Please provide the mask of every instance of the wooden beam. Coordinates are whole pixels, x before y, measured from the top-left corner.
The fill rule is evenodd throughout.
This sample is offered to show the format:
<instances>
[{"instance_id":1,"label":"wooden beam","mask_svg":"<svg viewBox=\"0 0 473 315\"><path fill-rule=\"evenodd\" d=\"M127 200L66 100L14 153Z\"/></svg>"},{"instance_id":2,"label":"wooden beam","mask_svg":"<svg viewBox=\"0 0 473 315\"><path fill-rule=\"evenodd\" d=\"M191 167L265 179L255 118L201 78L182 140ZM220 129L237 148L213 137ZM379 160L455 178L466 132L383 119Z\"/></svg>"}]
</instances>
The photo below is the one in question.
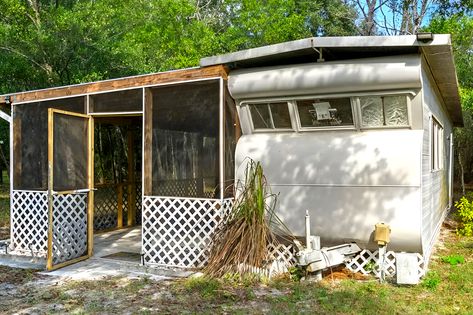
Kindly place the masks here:
<instances>
[{"instance_id":1,"label":"wooden beam","mask_svg":"<svg viewBox=\"0 0 473 315\"><path fill-rule=\"evenodd\" d=\"M108 80L82 84L32 91L9 94L0 96L0 103L4 103L5 96L10 96L13 103L65 97L72 97L76 95L81 95L104 91L110 91L129 88L150 86L154 85L201 79L217 77L227 78L228 69L221 65L200 68L187 69L128 77Z\"/></svg>"},{"instance_id":2,"label":"wooden beam","mask_svg":"<svg viewBox=\"0 0 473 315\"><path fill-rule=\"evenodd\" d=\"M94 159L95 155L94 150L94 118L89 116L87 120L88 124L88 154L87 158L88 162L88 186L89 190L88 195L88 209L87 216L88 214L87 223L87 257L91 257L93 253L94 227L94 166Z\"/></svg>"},{"instance_id":3,"label":"wooden beam","mask_svg":"<svg viewBox=\"0 0 473 315\"><path fill-rule=\"evenodd\" d=\"M46 266L47 270L53 270L53 156L53 146L54 134L53 125L54 113L52 109L48 109L48 229L47 252L47 262Z\"/></svg>"},{"instance_id":4,"label":"wooden beam","mask_svg":"<svg viewBox=\"0 0 473 315\"><path fill-rule=\"evenodd\" d=\"M136 188L135 190L134 157L134 137L133 132L129 127L127 133L128 169L128 183L127 187L128 191L127 199L128 205L128 212L127 225L130 226L134 225L136 220L136 209L135 194Z\"/></svg>"},{"instance_id":5,"label":"wooden beam","mask_svg":"<svg viewBox=\"0 0 473 315\"><path fill-rule=\"evenodd\" d=\"M12 132L13 130L12 140L13 148L11 148L13 151L13 157L14 161L9 162L13 172L13 189L21 188L22 182L22 147L21 143L22 135L22 122L20 118L16 115L13 119L13 125Z\"/></svg>"},{"instance_id":6,"label":"wooden beam","mask_svg":"<svg viewBox=\"0 0 473 315\"><path fill-rule=\"evenodd\" d=\"M153 98L152 92L149 88L145 88L145 97L144 120L144 145L142 149L144 157L143 174L142 173L144 187L142 187L143 191L143 196L150 196L152 193L152 143L153 125L152 127L153 119Z\"/></svg>"},{"instance_id":7,"label":"wooden beam","mask_svg":"<svg viewBox=\"0 0 473 315\"><path fill-rule=\"evenodd\" d=\"M117 219L117 228L122 228L123 226L123 186L122 184L118 184L117 187L117 205L118 209L117 210L118 214Z\"/></svg>"}]
</instances>

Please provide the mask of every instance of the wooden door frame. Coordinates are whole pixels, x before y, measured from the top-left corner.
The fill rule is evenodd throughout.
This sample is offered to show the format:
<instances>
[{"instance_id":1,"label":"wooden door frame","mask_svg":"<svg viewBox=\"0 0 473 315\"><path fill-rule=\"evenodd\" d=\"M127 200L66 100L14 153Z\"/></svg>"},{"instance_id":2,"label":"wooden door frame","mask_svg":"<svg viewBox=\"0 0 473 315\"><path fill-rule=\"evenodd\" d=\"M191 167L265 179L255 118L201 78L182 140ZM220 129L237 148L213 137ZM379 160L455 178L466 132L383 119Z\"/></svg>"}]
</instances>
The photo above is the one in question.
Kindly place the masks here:
<instances>
[{"instance_id":1,"label":"wooden door frame","mask_svg":"<svg viewBox=\"0 0 473 315\"><path fill-rule=\"evenodd\" d=\"M67 111L50 108L48 108L48 229L47 252L47 260L46 267L49 272L86 259L92 256L93 250L93 229L94 207L94 121L92 115L83 114ZM54 265L53 262L53 211L53 177L54 155L53 149L54 147L54 114L61 114L69 116L84 118L88 119L87 146L87 187L88 191L87 222L87 250L86 254L80 257ZM58 192L58 194L70 193L73 191L65 191L63 192Z\"/></svg>"}]
</instances>

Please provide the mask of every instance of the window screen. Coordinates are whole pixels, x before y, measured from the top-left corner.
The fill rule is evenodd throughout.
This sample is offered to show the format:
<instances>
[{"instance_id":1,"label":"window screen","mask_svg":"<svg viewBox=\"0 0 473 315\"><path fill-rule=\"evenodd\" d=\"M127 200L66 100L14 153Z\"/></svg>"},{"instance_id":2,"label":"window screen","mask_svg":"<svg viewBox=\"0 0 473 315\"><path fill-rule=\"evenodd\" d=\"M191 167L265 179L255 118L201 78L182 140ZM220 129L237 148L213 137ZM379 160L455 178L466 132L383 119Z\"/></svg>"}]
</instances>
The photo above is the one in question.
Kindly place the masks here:
<instances>
[{"instance_id":1,"label":"window screen","mask_svg":"<svg viewBox=\"0 0 473 315\"><path fill-rule=\"evenodd\" d=\"M220 85L219 80L207 80L200 82L186 83L152 88L152 129L145 132L151 132L152 145L151 156L145 154L145 162L151 157L152 179L150 193L155 196L164 196L214 198L218 197L220 193L219 180L219 121L220 99Z\"/></svg>"},{"instance_id":2,"label":"window screen","mask_svg":"<svg viewBox=\"0 0 473 315\"><path fill-rule=\"evenodd\" d=\"M378 96L360 97L360 104L362 120L362 127L371 127L394 126L408 126L407 98L404 94L400 96Z\"/></svg>"},{"instance_id":3,"label":"window screen","mask_svg":"<svg viewBox=\"0 0 473 315\"><path fill-rule=\"evenodd\" d=\"M91 95L90 104L90 112L95 113L118 112L141 112L143 106L142 97L143 93L142 89L134 89L132 90L128 90L106 93Z\"/></svg>"},{"instance_id":4,"label":"window screen","mask_svg":"<svg viewBox=\"0 0 473 315\"><path fill-rule=\"evenodd\" d=\"M297 101L297 108L300 121L301 127L325 127L348 126L353 126L353 116L350 98L339 98L337 99L314 99Z\"/></svg>"},{"instance_id":5,"label":"window screen","mask_svg":"<svg viewBox=\"0 0 473 315\"><path fill-rule=\"evenodd\" d=\"M83 189L87 188L87 184L88 140L88 119L82 117L78 117L54 113L53 124L54 136L53 147L54 159L53 164L54 168L53 175L53 189L59 191L79 189Z\"/></svg>"},{"instance_id":6,"label":"window screen","mask_svg":"<svg viewBox=\"0 0 473 315\"><path fill-rule=\"evenodd\" d=\"M288 108L288 104L285 102L278 103L251 104L249 106L254 129L288 129L292 128L291 121Z\"/></svg>"},{"instance_id":7,"label":"window screen","mask_svg":"<svg viewBox=\"0 0 473 315\"><path fill-rule=\"evenodd\" d=\"M13 141L14 167L13 171L14 189L43 190L47 190L48 158L48 108L52 108L81 113L85 113L85 97L74 97L50 101L39 102L24 104L14 105L12 109L13 113L13 119L14 137Z\"/></svg>"}]
</instances>

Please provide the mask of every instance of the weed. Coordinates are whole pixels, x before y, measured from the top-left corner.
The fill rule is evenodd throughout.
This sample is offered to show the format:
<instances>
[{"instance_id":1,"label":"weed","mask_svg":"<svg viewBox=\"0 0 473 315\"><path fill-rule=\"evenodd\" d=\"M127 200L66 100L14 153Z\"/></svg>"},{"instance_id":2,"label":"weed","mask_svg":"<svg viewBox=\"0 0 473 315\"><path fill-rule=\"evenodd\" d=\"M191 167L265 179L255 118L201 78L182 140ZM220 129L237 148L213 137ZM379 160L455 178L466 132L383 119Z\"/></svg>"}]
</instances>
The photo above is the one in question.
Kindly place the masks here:
<instances>
[{"instance_id":1,"label":"weed","mask_svg":"<svg viewBox=\"0 0 473 315\"><path fill-rule=\"evenodd\" d=\"M460 220L461 228L457 229L457 233L460 235L469 236L473 236L473 193L470 192L466 195L461 197L460 201L455 202L455 206L457 209L457 215Z\"/></svg>"},{"instance_id":2,"label":"weed","mask_svg":"<svg viewBox=\"0 0 473 315\"><path fill-rule=\"evenodd\" d=\"M373 261L368 261L370 262L366 263L365 267L364 267L366 271L370 272L372 271L376 271L378 269L378 265L377 263Z\"/></svg>"},{"instance_id":3,"label":"weed","mask_svg":"<svg viewBox=\"0 0 473 315\"><path fill-rule=\"evenodd\" d=\"M294 267L290 267L288 271L289 271L290 277L291 280L297 282L301 280L306 274L306 273L305 269L300 266L296 266Z\"/></svg>"},{"instance_id":4,"label":"weed","mask_svg":"<svg viewBox=\"0 0 473 315\"><path fill-rule=\"evenodd\" d=\"M184 286L188 292L198 292L202 297L209 298L217 296L217 291L221 289L221 283L217 280L213 278L207 277L198 277L196 278L190 278L185 281Z\"/></svg>"},{"instance_id":5,"label":"weed","mask_svg":"<svg viewBox=\"0 0 473 315\"><path fill-rule=\"evenodd\" d=\"M431 271L427 273L422 282L422 286L431 290L436 290L441 281L440 275L435 271Z\"/></svg>"},{"instance_id":6,"label":"weed","mask_svg":"<svg viewBox=\"0 0 473 315\"><path fill-rule=\"evenodd\" d=\"M452 254L452 255L445 256L440 259L445 263L448 263L453 266L454 265L463 264L465 261L464 257L461 255L456 254Z\"/></svg>"}]
</instances>

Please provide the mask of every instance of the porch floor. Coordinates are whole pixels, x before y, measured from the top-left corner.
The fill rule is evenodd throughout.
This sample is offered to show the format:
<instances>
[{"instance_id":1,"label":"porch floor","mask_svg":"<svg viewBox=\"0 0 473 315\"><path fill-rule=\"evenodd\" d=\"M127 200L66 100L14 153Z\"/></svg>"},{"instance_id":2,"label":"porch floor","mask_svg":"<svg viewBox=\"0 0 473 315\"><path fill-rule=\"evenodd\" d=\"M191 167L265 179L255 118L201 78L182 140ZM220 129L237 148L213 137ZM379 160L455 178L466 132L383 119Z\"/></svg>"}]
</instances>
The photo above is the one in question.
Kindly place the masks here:
<instances>
[{"instance_id":1,"label":"porch floor","mask_svg":"<svg viewBox=\"0 0 473 315\"><path fill-rule=\"evenodd\" d=\"M97 234L94 237L94 251L93 258L104 258L104 256L108 256L113 254L124 253L132 253L141 254L141 226L136 226L134 227ZM142 261L138 260L137 262L138 264Z\"/></svg>"},{"instance_id":2,"label":"porch floor","mask_svg":"<svg viewBox=\"0 0 473 315\"><path fill-rule=\"evenodd\" d=\"M98 279L109 276L142 277L142 276L154 278L154 280L186 277L194 273L189 271L155 268L141 265L141 226L134 227L97 234L94 237L94 253L92 257L84 261L50 272L44 272L45 275L64 277L74 279ZM111 255L116 257L104 257Z\"/></svg>"}]
</instances>

